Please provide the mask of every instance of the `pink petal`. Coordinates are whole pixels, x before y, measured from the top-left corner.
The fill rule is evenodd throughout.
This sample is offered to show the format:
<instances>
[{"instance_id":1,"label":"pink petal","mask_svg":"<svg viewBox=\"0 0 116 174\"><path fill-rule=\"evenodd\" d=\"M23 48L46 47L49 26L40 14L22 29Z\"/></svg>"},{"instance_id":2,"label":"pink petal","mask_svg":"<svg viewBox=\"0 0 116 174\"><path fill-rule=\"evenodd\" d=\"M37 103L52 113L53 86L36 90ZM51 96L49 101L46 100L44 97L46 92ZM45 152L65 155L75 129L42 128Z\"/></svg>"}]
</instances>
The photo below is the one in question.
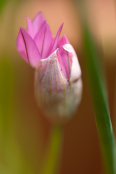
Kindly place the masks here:
<instances>
[{"instance_id":1,"label":"pink petal","mask_svg":"<svg viewBox=\"0 0 116 174\"><path fill-rule=\"evenodd\" d=\"M60 47L64 45L65 44L70 44L66 36L67 35L63 35L63 36L59 41L58 46L60 46Z\"/></svg>"},{"instance_id":2,"label":"pink petal","mask_svg":"<svg viewBox=\"0 0 116 174\"><path fill-rule=\"evenodd\" d=\"M70 82L74 81L80 78L81 76L81 71L78 59L76 54L73 48L70 44L66 44L62 46L64 47L63 48L67 51L73 54L72 60L71 73L70 78Z\"/></svg>"},{"instance_id":3,"label":"pink petal","mask_svg":"<svg viewBox=\"0 0 116 174\"><path fill-rule=\"evenodd\" d=\"M53 46L50 52L50 54L56 50L58 45L59 38L63 25L62 23L58 31L54 41Z\"/></svg>"},{"instance_id":4,"label":"pink petal","mask_svg":"<svg viewBox=\"0 0 116 174\"><path fill-rule=\"evenodd\" d=\"M27 24L28 28L27 31L29 35L33 38L34 38L34 36L33 27L31 22L29 18L27 16Z\"/></svg>"},{"instance_id":5,"label":"pink petal","mask_svg":"<svg viewBox=\"0 0 116 174\"><path fill-rule=\"evenodd\" d=\"M52 37L48 24L45 23L47 22L43 22L43 23L39 31L35 37L34 39L37 46L39 50L41 57L42 58L47 58L51 48L52 42L53 41Z\"/></svg>"},{"instance_id":6,"label":"pink petal","mask_svg":"<svg viewBox=\"0 0 116 174\"><path fill-rule=\"evenodd\" d=\"M42 12L39 12L35 17L32 22L33 29L34 35L35 36L38 32L42 24L45 20L44 16L43 16Z\"/></svg>"},{"instance_id":7,"label":"pink petal","mask_svg":"<svg viewBox=\"0 0 116 174\"><path fill-rule=\"evenodd\" d=\"M23 58L27 63L28 61L26 52L24 40L22 36L21 31L19 31L17 39L16 44L17 49L21 56L22 58L23 56Z\"/></svg>"},{"instance_id":8,"label":"pink petal","mask_svg":"<svg viewBox=\"0 0 116 174\"><path fill-rule=\"evenodd\" d=\"M22 28L20 28L20 29L17 40L17 49L20 54L24 59L27 63L28 62L31 66L36 67L40 59L41 59L39 51L37 48L36 44L35 43L29 34Z\"/></svg>"},{"instance_id":9,"label":"pink petal","mask_svg":"<svg viewBox=\"0 0 116 174\"><path fill-rule=\"evenodd\" d=\"M65 72L64 74L69 81L70 78L72 64L72 58L73 54L72 53L68 51L63 48L63 45L68 44L69 44L69 42L65 35L64 35L60 41L59 46L59 51L61 56L61 60L63 60L59 62L61 67L62 65L64 67L64 71L62 72L66 71Z\"/></svg>"}]
</instances>

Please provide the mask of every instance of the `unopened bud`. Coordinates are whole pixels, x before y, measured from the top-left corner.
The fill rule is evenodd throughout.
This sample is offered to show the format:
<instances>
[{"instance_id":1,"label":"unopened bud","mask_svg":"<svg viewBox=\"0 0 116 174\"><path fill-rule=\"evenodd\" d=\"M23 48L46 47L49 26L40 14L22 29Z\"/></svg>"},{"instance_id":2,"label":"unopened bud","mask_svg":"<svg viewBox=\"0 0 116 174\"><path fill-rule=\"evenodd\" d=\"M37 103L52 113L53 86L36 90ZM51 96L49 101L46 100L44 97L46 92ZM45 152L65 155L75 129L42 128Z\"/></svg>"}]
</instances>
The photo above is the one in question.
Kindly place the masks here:
<instances>
[{"instance_id":1,"label":"unopened bud","mask_svg":"<svg viewBox=\"0 0 116 174\"><path fill-rule=\"evenodd\" d=\"M62 48L66 56L67 57L64 57L64 54L60 53L60 50L58 49L47 58L41 60L37 69L36 68L35 83L35 95L39 106L45 115L54 121L54 122L59 123L65 122L66 120L70 119L76 110L80 102L82 93L82 87L81 72L79 64L77 58L76 54L74 50L70 44L65 44ZM65 64L64 66L62 58L67 58L64 62ZM67 67L67 72L66 69L66 65Z\"/></svg>"},{"instance_id":2,"label":"unopened bud","mask_svg":"<svg viewBox=\"0 0 116 174\"><path fill-rule=\"evenodd\" d=\"M20 28L17 39L17 49L20 54L25 61L30 65L35 68L35 95L39 106L46 116L53 120L55 123L63 122L71 118L78 106L80 102L82 93L82 88L81 71L77 56L73 48L70 44L65 34L61 39L60 35L63 25L62 23L58 30L55 39L52 35L49 26L46 21L42 13L40 11L32 21L27 17L27 22L28 26L27 30Z\"/></svg>"}]
</instances>

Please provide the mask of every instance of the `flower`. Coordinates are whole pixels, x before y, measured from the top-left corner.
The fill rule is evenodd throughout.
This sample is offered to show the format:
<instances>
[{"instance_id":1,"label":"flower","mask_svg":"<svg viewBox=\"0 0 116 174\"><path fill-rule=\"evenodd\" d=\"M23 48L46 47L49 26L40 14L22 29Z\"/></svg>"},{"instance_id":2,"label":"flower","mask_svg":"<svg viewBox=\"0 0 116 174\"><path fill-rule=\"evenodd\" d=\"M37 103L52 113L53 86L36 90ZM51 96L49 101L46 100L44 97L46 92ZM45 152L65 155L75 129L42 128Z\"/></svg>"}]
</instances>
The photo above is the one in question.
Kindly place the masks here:
<instances>
[{"instance_id":1,"label":"flower","mask_svg":"<svg viewBox=\"0 0 116 174\"><path fill-rule=\"evenodd\" d=\"M27 16L27 23L28 27L26 31L21 27L17 39L17 49L20 54L26 62L35 68L35 95L39 106L46 116L50 118L55 122L63 122L71 117L77 108L80 102L82 93L82 88L81 71L77 56L73 48L70 44L65 34L61 39L60 35L63 25L63 23L60 27L57 33L55 39L52 35L49 26L46 21L42 13L40 11L32 22Z\"/></svg>"}]
</instances>

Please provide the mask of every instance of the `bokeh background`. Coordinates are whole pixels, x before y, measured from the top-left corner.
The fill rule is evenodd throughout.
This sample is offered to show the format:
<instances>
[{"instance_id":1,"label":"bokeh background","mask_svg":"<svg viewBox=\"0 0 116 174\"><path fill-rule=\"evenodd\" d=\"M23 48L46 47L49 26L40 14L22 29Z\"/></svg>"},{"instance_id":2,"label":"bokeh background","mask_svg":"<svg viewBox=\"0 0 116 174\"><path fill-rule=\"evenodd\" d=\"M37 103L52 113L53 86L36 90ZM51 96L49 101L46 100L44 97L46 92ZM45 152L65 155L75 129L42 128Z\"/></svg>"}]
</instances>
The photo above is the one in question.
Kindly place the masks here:
<instances>
[{"instance_id":1,"label":"bokeh background","mask_svg":"<svg viewBox=\"0 0 116 174\"><path fill-rule=\"evenodd\" d=\"M72 119L68 123L64 125L64 136L61 161L60 170L60 174L103 174L102 160L98 136L94 116L93 109L85 67L83 43L83 35L80 16L79 18L79 8L75 1L71 0L7 0L3 5L1 0L0 13L0 174L36 174L40 173L40 170L44 153L49 139L50 131L53 125L40 112L34 97L34 69L32 68L21 58L16 49L16 40L20 26L26 29L26 16L30 17L31 20L40 11L42 11L47 21L54 36L55 36L61 23L64 22L63 29L61 35L65 34L75 49L78 56L82 71L83 89L83 94L81 103L77 111ZM108 100L110 109L111 117L113 124L114 132L116 132L115 103L115 85L116 63L116 7L115 0L85 0L86 15L91 33L93 36L99 52L101 61L105 71L107 89L108 93ZM85 15L84 8L81 12Z\"/></svg>"}]
</instances>

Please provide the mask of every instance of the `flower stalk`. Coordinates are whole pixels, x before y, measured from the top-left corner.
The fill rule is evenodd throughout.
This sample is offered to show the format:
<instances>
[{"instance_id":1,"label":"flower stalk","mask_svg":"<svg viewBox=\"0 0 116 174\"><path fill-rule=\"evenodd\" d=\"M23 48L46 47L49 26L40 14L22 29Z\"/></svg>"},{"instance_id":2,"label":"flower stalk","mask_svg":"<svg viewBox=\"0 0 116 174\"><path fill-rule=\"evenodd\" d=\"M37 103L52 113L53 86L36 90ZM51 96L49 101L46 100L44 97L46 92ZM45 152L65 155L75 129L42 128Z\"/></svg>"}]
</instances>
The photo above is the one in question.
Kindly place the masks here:
<instances>
[{"instance_id":1,"label":"flower stalk","mask_svg":"<svg viewBox=\"0 0 116 174\"><path fill-rule=\"evenodd\" d=\"M49 141L48 143L46 152L43 166L41 174L52 174L57 173L58 170L59 172L59 162L61 155L62 148L63 138L63 127L61 126L56 125L52 130Z\"/></svg>"}]
</instances>

